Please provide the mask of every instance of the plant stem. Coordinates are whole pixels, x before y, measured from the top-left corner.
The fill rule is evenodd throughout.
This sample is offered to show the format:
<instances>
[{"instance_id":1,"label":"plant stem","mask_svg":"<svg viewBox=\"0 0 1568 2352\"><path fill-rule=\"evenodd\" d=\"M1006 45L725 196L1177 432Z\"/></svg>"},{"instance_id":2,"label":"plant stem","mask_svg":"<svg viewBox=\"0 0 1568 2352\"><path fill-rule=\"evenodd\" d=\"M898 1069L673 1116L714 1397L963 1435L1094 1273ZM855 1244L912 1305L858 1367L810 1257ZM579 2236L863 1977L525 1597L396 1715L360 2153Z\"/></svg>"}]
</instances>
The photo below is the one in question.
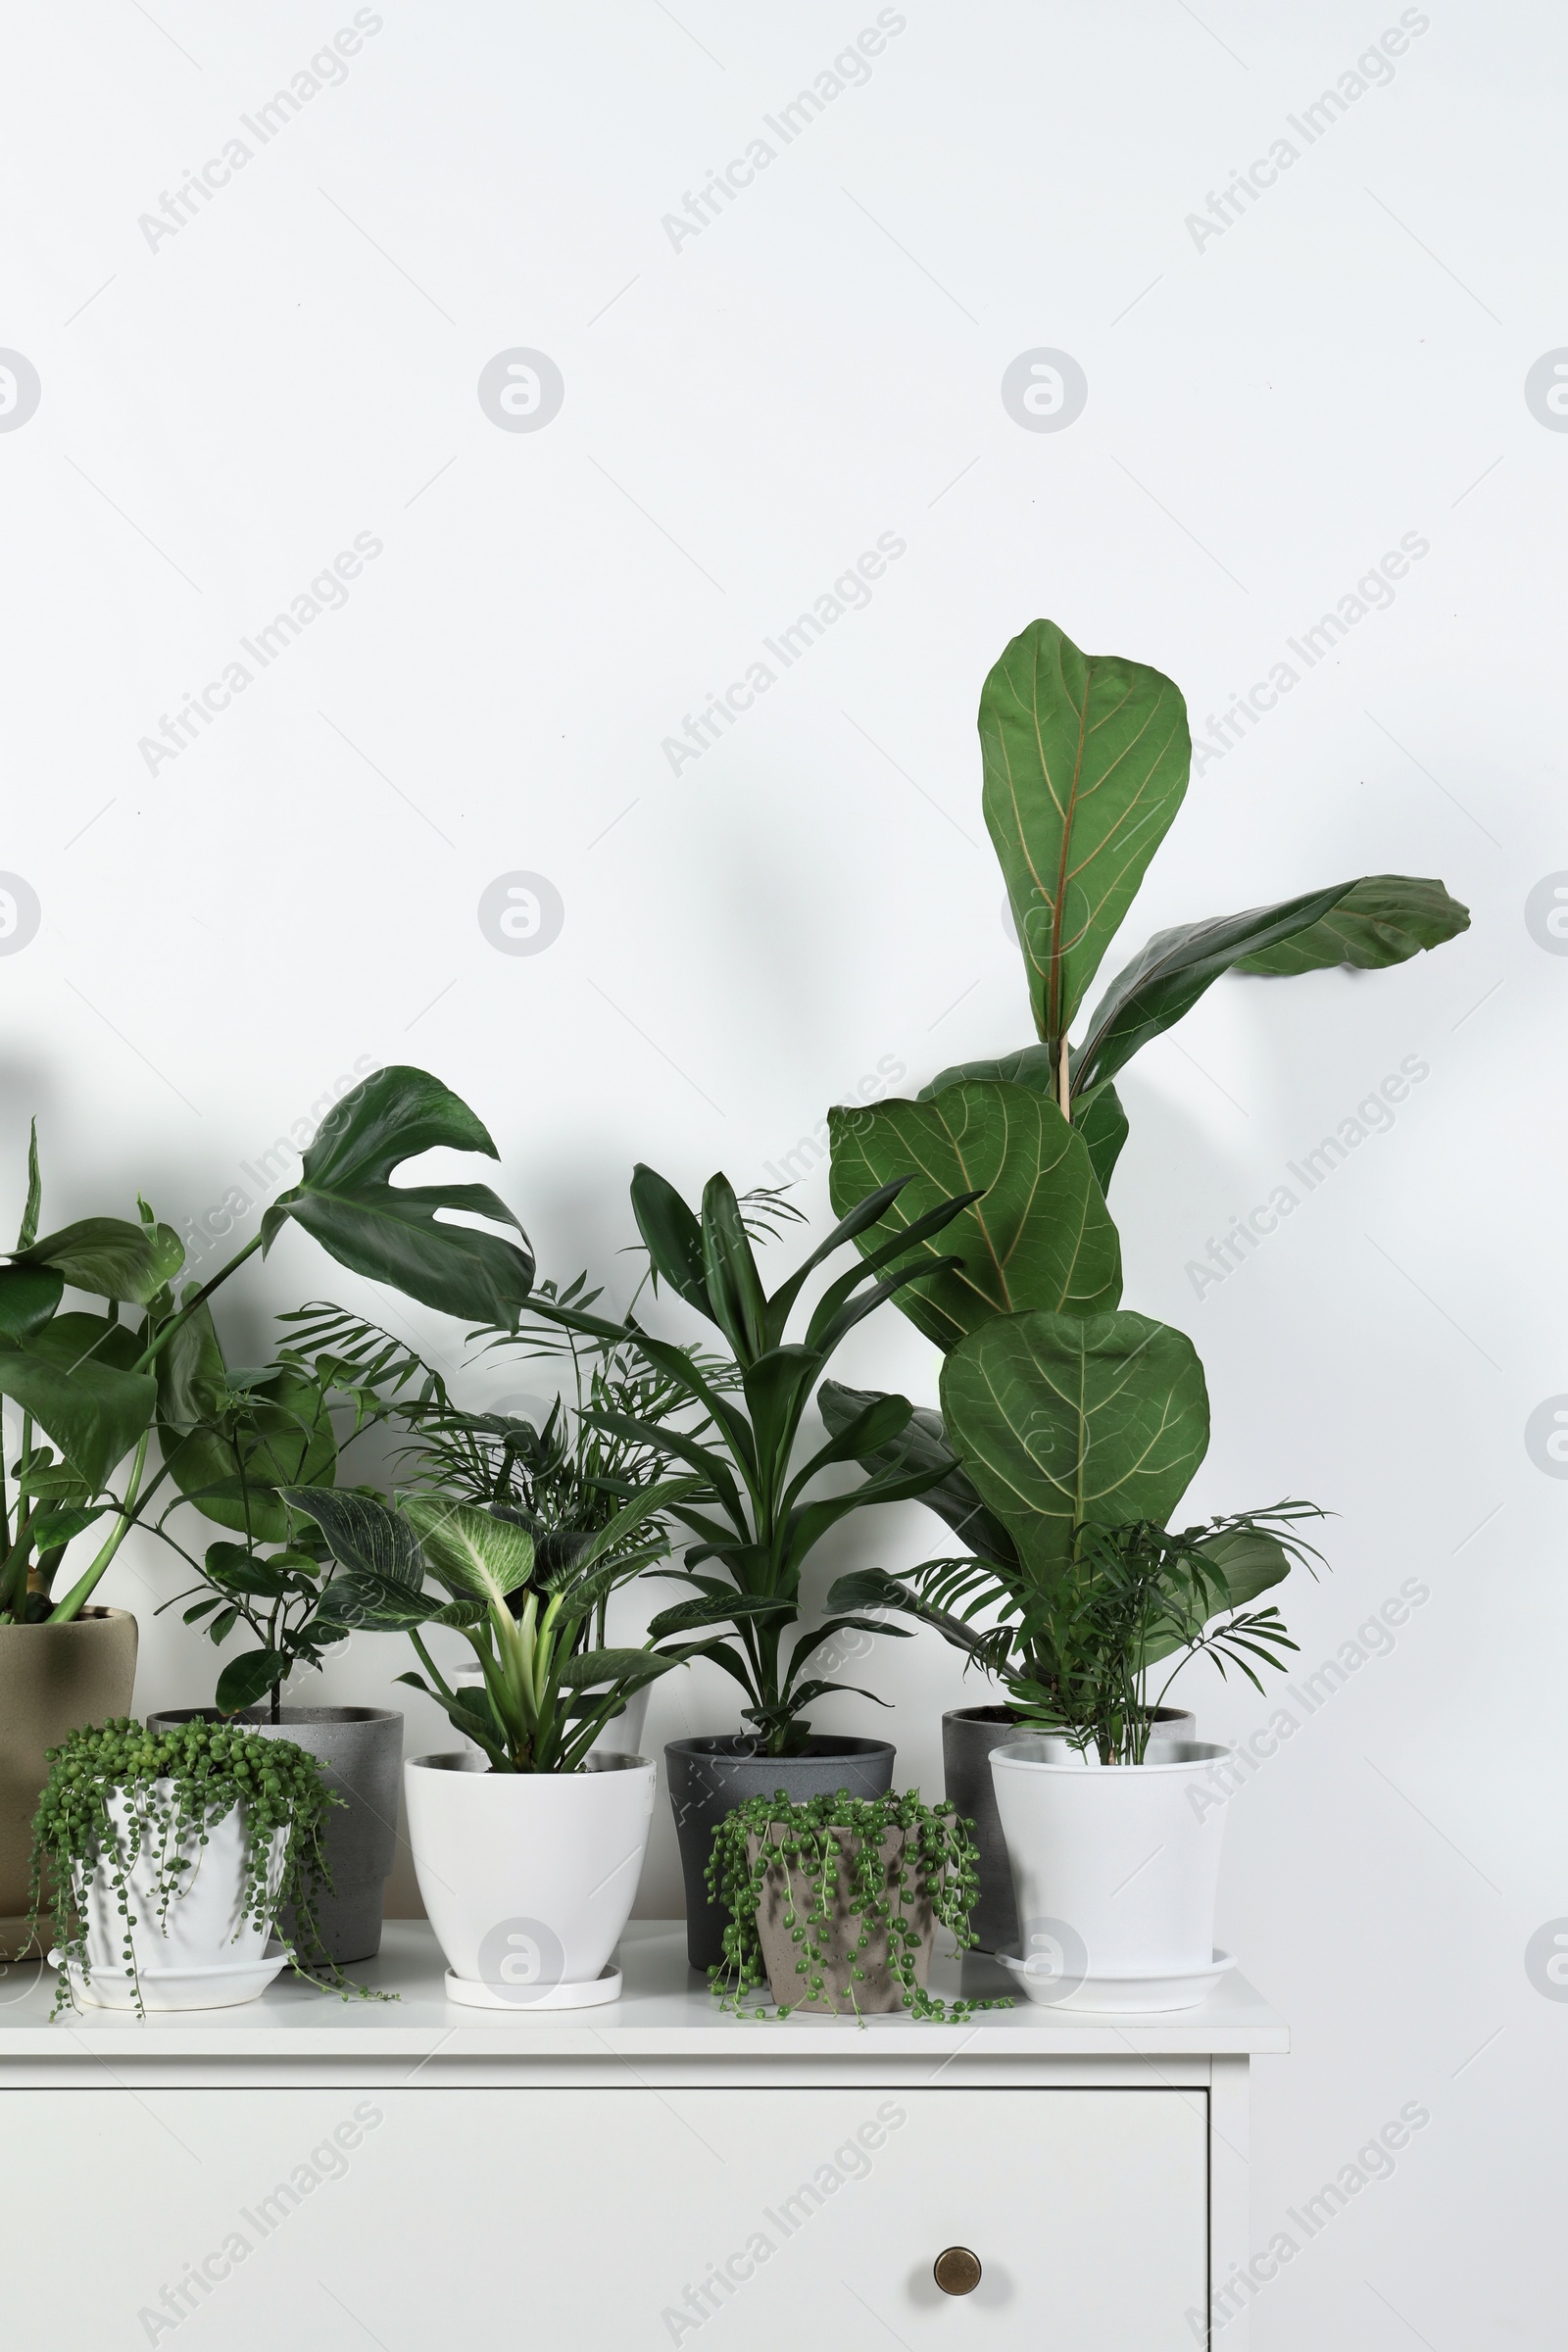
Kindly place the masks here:
<instances>
[{"instance_id":1,"label":"plant stem","mask_svg":"<svg viewBox=\"0 0 1568 2352\"><path fill-rule=\"evenodd\" d=\"M148 1451L150 1431L144 1431L138 1443L118 1523L83 1575L52 1611L46 1622L53 1624L74 1621L112 1562L132 1523L131 1505L135 1499Z\"/></svg>"},{"instance_id":2,"label":"plant stem","mask_svg":"<svg viewBox=\"0 0 1568 2352\"><path fill-rule=\"evenodd\" d=\"M1059 1041L1056 1079L1056 1090L1058 1105L1063 1115L1071 1123L1070 1061L1070 1048L1068 1036L1064 1033Z\"/></svg>"},{"instance_id":3,"label":"plant stem","mask_svg":"<svg viewBox=\"0 0 1568 2352\"><path fill-rule=\"evenodd\" d=\"M262 1247L262 1237L259 1232L188 1300L164 1323L133 1368L137 1372L145 1372L172 1336L242 1263Z\"/></svg>"}]
</instances>

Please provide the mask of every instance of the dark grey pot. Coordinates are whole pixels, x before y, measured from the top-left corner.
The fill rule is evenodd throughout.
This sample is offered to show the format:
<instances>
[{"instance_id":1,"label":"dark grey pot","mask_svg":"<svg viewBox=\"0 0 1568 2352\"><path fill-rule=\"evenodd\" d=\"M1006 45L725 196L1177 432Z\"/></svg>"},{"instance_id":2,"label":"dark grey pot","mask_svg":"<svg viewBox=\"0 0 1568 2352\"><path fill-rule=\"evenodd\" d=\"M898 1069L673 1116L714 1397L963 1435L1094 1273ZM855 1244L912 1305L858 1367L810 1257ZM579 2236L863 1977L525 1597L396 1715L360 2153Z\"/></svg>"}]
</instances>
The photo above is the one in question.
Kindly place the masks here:
<instances>
[{"instance_id":1,"label":"dark grey pot","mask_svg":"<svg viewBox=\"0 0 1568 2352\"><path fill-rule=\"evenodd\" d=\"M713 1831L727 1814L752 1797L783 1790L792 1803L838 1792L868 1798L885 1794L890 1788L896 1750L889 1741L813 1735L804 1755L777 1759L756 1753L756 1741L744 1735L696 1737L667 1743L664 1753L686 1892L689 1965L703 1971L720 1962L727 1913L709 1897L706 1881Z\"/></svg>"},{"instance_id":2,"label":"dark grey pot","mask_svg":"<svg viewBox=\"0 0 1568 2352\"><path fill-rule=\"evenodd\" d=\"M994 1748L1029 1734L1006 1705L991 1705L949 1711L942 1716L946 1795L960 1816L971 1822L978 1854L979 1897L970 1918L978 1950L988 1953L1017 1951L1018 1927L1009 1860L1002 1829L989 1761ZM1196 1738L1196 1719L1182 1709L1158 1708L1153 1713L1166 1738Z\"/></svg>"},{"instance_id":3,"label":"dark grey pot","mask_svg":"<svg viewBox=\"0 0 1568 2352\"><path fill-rule=\"evenodd\" d=\"M282 1707L279 1723L272 1724L263 1708L249 1709L232 1719L256 1735L290 1740L318 1759L327 1788L347 1798L347 1809L332 1807L326 1818L322 1842L335 1892L320 1894L317 1906L320 1942L314 1954L301 1947L301 1956L345 1964L374 1958L380 1947L385 1883L396 1851L404 1717L399 1711L350 1707ZM193 1719L222 1721L216 1707L163 1710L147 1718L149 1729L171 1728ZM298 1932L292 1904L279 1915L279 1934L292 1940Z\"/></svg>"}]
</instances>

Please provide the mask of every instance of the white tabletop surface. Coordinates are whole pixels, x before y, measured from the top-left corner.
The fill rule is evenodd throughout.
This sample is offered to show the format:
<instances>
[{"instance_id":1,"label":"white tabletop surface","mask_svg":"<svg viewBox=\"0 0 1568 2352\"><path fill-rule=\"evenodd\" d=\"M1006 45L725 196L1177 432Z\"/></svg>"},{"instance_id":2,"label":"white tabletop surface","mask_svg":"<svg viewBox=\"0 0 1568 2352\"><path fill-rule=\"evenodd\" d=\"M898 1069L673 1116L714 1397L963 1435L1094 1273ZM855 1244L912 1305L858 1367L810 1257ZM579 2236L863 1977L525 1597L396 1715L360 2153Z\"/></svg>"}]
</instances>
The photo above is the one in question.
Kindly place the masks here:
<instances>
[{"instance_id":1,"label":"white tabletop surface","mask_svg":"<svg viewBox=\"0 0 1568 2352\"><path fill-rule=\"evenodd\" d=\"M257 2059L555 2057L816 2057L861 2054L1024 2058L1104 2055L1218 2056L1285 2052L1288 2028L1236 1972L1222 1976L1200 2007L1159 2014L1089 2015L1025 2002L953 2023L918 2022L904 2014L863 2020L804 2014L762 2024L725 2013L686 1962L684 1923L631 1922L617 1949L625 1985L618 2001L583 2011L479 2010L451 2003L444 1991L445 1965L427 1922L387 1921L380 1957L346 1972L360 1983L398 1995L396 2001L342 2000L283 1976L262 1997L234 2007L149 2016L85 2008L49 2023L56 1972L30 1965L0 1970L0 2082L8 2062L80 2056L85 2064L115 2058ZM1012 1992L1011 1983L997 1963L973 1956L961 1963L939 1952L933 1966L932 1992L980 1998Z\"/></svg>"}]
</instances>

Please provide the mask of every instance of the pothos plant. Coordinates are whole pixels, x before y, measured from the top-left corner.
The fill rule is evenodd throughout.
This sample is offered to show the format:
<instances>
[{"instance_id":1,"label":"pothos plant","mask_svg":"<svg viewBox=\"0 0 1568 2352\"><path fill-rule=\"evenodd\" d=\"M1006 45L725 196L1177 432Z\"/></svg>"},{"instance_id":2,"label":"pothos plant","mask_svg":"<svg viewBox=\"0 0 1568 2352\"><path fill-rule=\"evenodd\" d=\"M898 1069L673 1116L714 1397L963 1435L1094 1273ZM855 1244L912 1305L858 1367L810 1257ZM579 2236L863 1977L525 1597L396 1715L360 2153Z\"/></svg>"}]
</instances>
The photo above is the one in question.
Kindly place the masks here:
<instances>
[{"instance_id":1,"label":"pothos plant","mask_svg":"<svg viewBox=\"0 0 1568 2352\"><path fill-rule=\"evenodd\" d=\"M230 1382L212 1329L208 1301L250 1256L268 1250L290 1222L306 1229L344 1266L474 1324L512 1325L530 1291L534 1265L515 1216L487 1185L394 1186L389 1179L402 1162L440 1145L497 1157L495 1145L473 1112L434 1077L408 1066L374 1072L329 1112L305 1155L300 1181L268 1208L258 1233L205 1283L174 1292L184 1253L177 1235L138 1201L138 1221L93 1216L40 1237L42 1188L35 1126L29 1147L26 1197L17 1248L0 1266L0 1394L21 1409L21 1447L8 1478L0 1462L0 1624L71 1621L88 1604L130 1528L146 1519L159 1495L198 1499L210 1516L249 1511L246 1464L297 1478L310 1472L272 1457L326 1446L324 1432L301 1436L299 1398L287 1386ZM56 1594L69 1552L94 1528L100 1541L74 1583ZM436 1219L440 1209L479 1215L514 1228L518 1241ZM91 1313L65 1304L69 1293L96 1302Z\"/></svg>"},{"instance_id":2,"label":"pothos plant","mask_svg":"<svg viewBox=\"0 0 1568 2352\"><path fill-rule=\"evenodd\" d=\"M746 1996L767 1982L758 1919L771 1877L781 1886L783 1922L798 1952L796 1966L806 1983L806 2005L827 2006L829 1971L842 1981L852 2009L856 1983L864 1983L869 1953L882 1948L908 2011L919 2019L958 2021L984 2008L1012 2006L1008 1999L942 2001L918 1981L915 1962L922 1938L911 1918L917 1906L928 1903L937 1922L951 1929L960 1951L974 1942L968 1917L978 1894L976 1855L969 1828L947 1803L928 1808L914 1791L863 1799L840 1792L794 1803L781 1791L749 1799L727 1814L715 1830L707 1876L710 1897L728 1911L721 1960L710 1970L710 1985L737 2014L789 2015L789 2009L745 2009Z\"/></svg>"},{"instance_id":3,"label":"pothos plant","mask_svg":"<svg viewBox=\"0 0 1568 2352\"><path fill-rule=\"evenodd\" d=\"M1074 1038L1095 976L1186 796L1192 750L1184 701L1173 681L1142 662L1083 654L1054 622L1039 620L1010 642L985 682L980 705L984 816L1004 872L1025 969L1036 1039L1012 1051L944 1069L913 1098L830 1111L832 1204L847 1213L899 1174L909 1180L857 1243L865 1251L883 1248L933 1203L968 1187L971 1202L943 1233L943 1263L924 1238L930 1271L899 1293L901 1310L944 1351L943 1413L918 1409L900 1440L858 1449L873 1477L923 1465L933 1473L925 1498L977 1556L1007 1577L1016 1570L1020 1542L975 1469L975 1448L1003 1445L1000 1410L974 1388L988 1329L1027 1325L996 1343L1008 1357L1015 1411L1008 1444L1034 1424L1037 1452L1087 1465L1092 1488L1108 1495L1138 1470L1137 1414L1118 1405L1126 1367L1135 1392L1147 1376L1150 1324L1121 1313L1121 1248L1105 1198L1129 1127L1115 1081L1140 1049L1171 1028L1228 971L1276 978L1335 967L1383 969L1442 944L1468 927L1469 913L1436 881L1400 875L1364 876L1245 911L1159 931L1118 974ZM1264 1526L1233 1523L1208 1538L1206 1555L1238 1606L1283 1579L1291 1557ZM829 1429L846 1432L879 1399L825 1382L820 1402ZM1057 1482L1046 1511L1054 1545L1074 1514L1071 1485ZM838 1585L829 1606L866 1605L864 1578ZM1198 1396L1189 1377L1178 1432L1197 1435ZM949 1389L966 1417L964 1442L955 1442ZM1122 1499L1112 1517L1164 1516Z\"/></svg>"},{"instance_id":4,"label":"pothos plant","mask_svg":"<svg viewBox=\"0 0 1568 2352\"><path fill-rule=\"evenodd\" d=\"M807 1710L819 1696L846 1687L809 1672L809 1661L838 1632L867 1628L854 1612L800 1631L802 1570L815 1545L832 1527L858 1508L922 1494L940 1472L899 1465L880 1471L847 1493L822 1493L819 1474L879 1447L893 1448L911 1419L911 1406L902 1397L876 1398L800 1462L797 1443L817 1384L839 1344L876 1307L930 1268L920 1246L962 1211L971 1195L938 1202L825 1287L795 1341L789 1323L810 1277L837 1250L868 1230L901 1194L906 1177L879 1188L841 1221L771 1295L764 1290L743 1205L722 1173L709 1180L698 1214L658 1172L639 1164L630 1193L652 1275L719 1330L733 1354L722 1380L713 1379L695 1350L656 1336L631 1311L617 1324L566 1304L534 1302L534 1312L617 1348L631 1348L679 1393L691 1414L686 1425L595 1406L586 1418L692 1473L668 1506L689 1541L681 1566L671 1572L696 1594L654 1617L654 1638L722 1629L725 1637L706 1642L707 1653L741 1688L743 1721L768 1756L806 1753L810 1736Z\"/></svg>"},{"instance_id":5,"label":"pothos plant","mask_svg":"<svg viewBox=\"0 0 1568 2352\"><path fill-rule=\"evenodd\" d=\"M320 1835L328 1809L347 1800L327 1789L316 1760L295 1744L195 1720L156 1734L130 1718L76 1730L47 1755L50 1769L34 1817L28 1936L36 1934L46 1894L53 1899L60 1968L55 2014L71 2000L71 1964L89 1982L87 1891L95 1873L101 1874L123 1925L122 1956L139 2015L144 2015L134 1929L165 1933L169 1910L193 1884L214 1828L236 1806L241 1809L244 1842L243 1886L236 1938L246 1923L267 1931L287 1904L295 1907L299 1941L310 1951L321 1946L315 1906L321 1891L333 1891ZM132 1874L145 1857L154 1908L150 1921L132 1910ZM330 1984L345 1994L363 1991L325 1962ZM323 1981L290 1949L294 1972L316 1984ZM286 1839L280 1867L273 1860L273 1840L280 1832Z\"/></svg>"}]
</instances>

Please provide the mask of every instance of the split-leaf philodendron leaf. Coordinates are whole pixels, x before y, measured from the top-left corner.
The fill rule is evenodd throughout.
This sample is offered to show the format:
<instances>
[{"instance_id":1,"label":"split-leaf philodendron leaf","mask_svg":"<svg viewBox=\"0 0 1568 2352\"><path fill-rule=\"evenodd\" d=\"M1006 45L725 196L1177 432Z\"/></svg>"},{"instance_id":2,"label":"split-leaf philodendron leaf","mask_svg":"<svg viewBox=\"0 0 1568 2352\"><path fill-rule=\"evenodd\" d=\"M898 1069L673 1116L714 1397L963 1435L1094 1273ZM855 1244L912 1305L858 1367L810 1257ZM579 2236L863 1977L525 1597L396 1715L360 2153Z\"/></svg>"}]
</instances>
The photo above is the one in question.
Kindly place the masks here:
<instances>
[{"instance_id":1,"label":"split-leaf philodendron leaf","mask_svg":"<svg viewBox=\"0 0 1568 2352\"><path fill-rule=\"evenodd\" d=\"M1020 1553L1036 1571L1049 1574L1069 1560L1078 1527L1148 1520L1166 1525L1206 1452L1209 1405L1200 1362L1185 1334L1126 1311L1083 1319L1040 1312L995 1318L956 1346L942 1366L941 1396L945 1432L982 1497L1007 1528Z\"/></svg>"},{"instance_id":2,"label":"split-leaf philodendron leaf","mask_svg":"<svg viewBox=\"0 0 1568 2352\"><path fill-rule=\"evenodd\" d=\"M956 1254L960 1260L903 1291L899 1302L917 1328L945 1348L992 1317L1036 1307L1083 1315L1108 1310L1120 1299L1120 1247L1085 1144L1050 1099L1027 1086L974 1080L915 1102L898 1100L830 1111L831 1198L835 1211L844 1215L878 1187L899 1176L911 1176L876 1225L856 1240L866 1256L941 1201L978 1189L983 1195L923 1246L932 1260Z\"/></svg>"},{"instance_id":3,"label":"split-leaf philodendron leaf","mask_svg":"<svg viewBox=\"0 0 1568 2352\"><path fill-rule=\"evenodd\" d=\"M531 1290L534 1264L527 1248L469 1226L437 1220L441 1210L507 1223L522 1234L521 1223L489 1186L454 1183L395 1188L388 1179L399 1164L439 1146L499 1157L489 1133L468 1106L433 1076L415 1068L395 1065L374 1073L330 1110L304 1157L301 1181L269 1208L261 1226L265 1250L290 1217L306 1228L334 1257L351 1269L470 1323L514 1327Z\"/></svg>"}]
</instances>

